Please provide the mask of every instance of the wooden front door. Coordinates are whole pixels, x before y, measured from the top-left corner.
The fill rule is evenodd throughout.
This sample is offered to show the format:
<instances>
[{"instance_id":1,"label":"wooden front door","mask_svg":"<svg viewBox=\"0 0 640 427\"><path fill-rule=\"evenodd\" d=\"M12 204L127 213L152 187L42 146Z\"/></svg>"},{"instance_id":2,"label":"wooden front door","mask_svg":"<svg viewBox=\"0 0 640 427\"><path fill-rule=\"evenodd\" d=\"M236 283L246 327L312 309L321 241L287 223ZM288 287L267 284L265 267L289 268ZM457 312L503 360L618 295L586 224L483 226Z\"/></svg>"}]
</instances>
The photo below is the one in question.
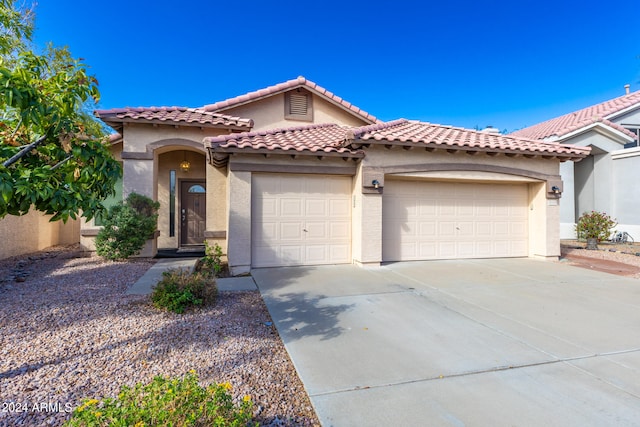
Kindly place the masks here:
<instances>
[{"instance_id":1,"label":"wooden front door","mask_svg":"<svg viewBox=\"0 0 640 427\"><path fill-rule=\"evenodd\" d=\"M181 184L181 245L200 245L204 243L204 233L206 226L206 191L205 182L199 181L183 181Z\"/></svg>"}]
</instances>

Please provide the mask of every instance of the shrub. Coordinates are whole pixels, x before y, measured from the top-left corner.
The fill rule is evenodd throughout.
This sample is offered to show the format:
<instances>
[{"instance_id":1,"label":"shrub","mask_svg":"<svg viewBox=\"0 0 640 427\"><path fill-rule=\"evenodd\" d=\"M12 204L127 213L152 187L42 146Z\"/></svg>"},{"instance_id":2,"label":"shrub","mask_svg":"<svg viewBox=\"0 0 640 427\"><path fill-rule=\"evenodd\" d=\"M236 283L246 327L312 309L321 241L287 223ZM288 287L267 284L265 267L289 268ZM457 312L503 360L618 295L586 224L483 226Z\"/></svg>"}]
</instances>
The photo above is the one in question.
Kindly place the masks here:
<instances>
[{"instance_id":1,"label":"shrub","mask_svg":"<svg viewBox=\"0 0 640 427\"><path fill-rule=\"evenodd\" d=\"M581 215L575 227L578 238L585 238L583 239L596 238L598 241L607 240L613 232L613 228L617 225L616 221L607 214L595 211L586 212Z\"/></svg>"},{"instance_id":2,"label":"shrub","mask_svg":"<svg viewBox=\"0 0 640 427\"><path fill-rule=\"evenodd\" d=\"M207 241L205 241L205 255L202 259L203 268L209 270L213 275L217 277L223 269L222 260L222 254L223 256L222 248L216 243L211 247Z\"/></svg>"},{"instance_id":3,"label":"shrub","mask_svg":"<svg viewBox=\"0 0 640 427\"><path fill-rule=\"evenodd\" d=\"M110 426L236 426L258 425L252 422L254 404L248 395L240 403L234 404L230 393L231 387L230 383L214 384L206 388L199 386L197 376L192 369L183 379L166 379L161 376L155 377L151 383L145 385L138 383L132 388L123 385L117 398L107 398L101 401L94 399L86 400L74 411L70 420L64 424L69 427Z\"/></svg>"},{"instance_id":4,"label":"shrub","mask_svg":"<svg viewBox=\"0 0 640 427\"><path fill-rule=\"evenodd\" d=\"M132 192L126 200L111 207L103 220L103 227L96 237L96 251L98 255L111 260L122 260L139 253L146 241L153 236L157 226L159 203L147 197Z\"/></svg>"},{"instance_id":5,"label":"shrub","mask_svg":"<svg viewBox=\"0 0 640 427\"><path fill-rule=\"evenodd\" d=\"M217 288L214 280L201 273L191 273L182 269L173 269L163 273L163 277L154 288L151 297L153 305L179 314L184 313L185 309L196 305L209 304L214 302L217 296Z\"/></svg>"}]
</instances>

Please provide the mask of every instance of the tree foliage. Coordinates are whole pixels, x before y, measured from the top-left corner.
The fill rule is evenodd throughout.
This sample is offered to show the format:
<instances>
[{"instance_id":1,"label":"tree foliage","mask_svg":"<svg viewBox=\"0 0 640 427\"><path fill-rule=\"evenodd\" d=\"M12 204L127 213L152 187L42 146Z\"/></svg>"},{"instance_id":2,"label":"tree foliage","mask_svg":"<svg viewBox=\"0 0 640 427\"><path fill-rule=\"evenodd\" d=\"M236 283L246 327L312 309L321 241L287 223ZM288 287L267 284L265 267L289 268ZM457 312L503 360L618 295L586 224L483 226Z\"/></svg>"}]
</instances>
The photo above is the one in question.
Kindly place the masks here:
<instances>
[{"instance_id":1,"label":"tree foliage","mask_svg":"<svg viewBox=\"0 0 640 427\"><path fill-rule=\"evenodd\" d=\"M94 105L99 100L98 81L87 70L81 60L73 58L67 48L57 48L50 45L40 54L35 52L31 44L33 29L33 14L31 9L18 9L13 0L0 0L0 163L0 216L25 214L32 208L53 215L52 220L76 218L80 211L89 219L103 209L101 202L114 192L114 186L121 173L120 166L110 153L102 126L87 112L87 104Z\"/></svg>"}]
</instances>

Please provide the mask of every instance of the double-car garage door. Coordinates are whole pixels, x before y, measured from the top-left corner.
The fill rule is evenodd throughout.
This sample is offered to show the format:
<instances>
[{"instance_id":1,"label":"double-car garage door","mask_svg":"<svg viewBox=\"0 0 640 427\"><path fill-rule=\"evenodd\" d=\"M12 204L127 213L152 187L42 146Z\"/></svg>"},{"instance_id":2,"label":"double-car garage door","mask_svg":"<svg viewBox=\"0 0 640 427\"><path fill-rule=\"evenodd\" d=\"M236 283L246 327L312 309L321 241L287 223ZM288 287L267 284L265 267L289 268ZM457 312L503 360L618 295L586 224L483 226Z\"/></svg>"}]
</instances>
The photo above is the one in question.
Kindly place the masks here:
<instances>
[{"instance_id":1,"label":"double-car garage door","mask_svg":"<svg viewBox=\"0 0 640 427\"><path fill-rule=\"evenodd\" d=\"M528 256L528 188L526 184L492 184L385 179L382 212L382 261L432 260L439 259L508 257ZM351 263L352 217L352 178L343 176L280 174L253 174L252 181L252 267L263 267Z\"/></svg>"},{"instance_id":2,"label":"double-car garage door","mask_svg":"<svg viewBox=\"0 0 640 427\"><path fill-rule=\"evenodd\" d=\"M383 261L394 261L471 258L519 257L528 255L528 188L526 184L493 184L426 181L409 181L388 179L385 183L383 202Z\"/></svg>"}]
</instances>

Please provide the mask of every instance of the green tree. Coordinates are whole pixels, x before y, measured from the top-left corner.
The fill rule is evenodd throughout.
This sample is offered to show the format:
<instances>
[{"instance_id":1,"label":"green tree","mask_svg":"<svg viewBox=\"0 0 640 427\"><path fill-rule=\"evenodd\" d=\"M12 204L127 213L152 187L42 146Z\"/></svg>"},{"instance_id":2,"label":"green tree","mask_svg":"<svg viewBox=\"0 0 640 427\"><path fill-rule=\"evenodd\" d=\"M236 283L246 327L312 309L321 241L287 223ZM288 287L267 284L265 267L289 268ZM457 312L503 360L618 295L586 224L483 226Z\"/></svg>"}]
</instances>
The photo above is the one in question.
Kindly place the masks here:
<instances>
[{"instance_id":1,"label":"green tree","mask_svg":"<svg viewBox=\"0 0 640 427\"><path fill-rule=\"evenodd\" d=\"M53 215L52 220L76 218L80 212L89 219L103 209L101 202L114 192L114 186L121 174L120 166L110 153L103 127L87 112L99 99L98 83L94 76L88 74L86 66L79 60L72 57L67 48L57 48L50 45L41 53L36 53L31 41L34 26L32 9L17 7L14 0L0 0L0 219L6 215L23 215L32 208Z\"/></svg>"}]
</instances>

